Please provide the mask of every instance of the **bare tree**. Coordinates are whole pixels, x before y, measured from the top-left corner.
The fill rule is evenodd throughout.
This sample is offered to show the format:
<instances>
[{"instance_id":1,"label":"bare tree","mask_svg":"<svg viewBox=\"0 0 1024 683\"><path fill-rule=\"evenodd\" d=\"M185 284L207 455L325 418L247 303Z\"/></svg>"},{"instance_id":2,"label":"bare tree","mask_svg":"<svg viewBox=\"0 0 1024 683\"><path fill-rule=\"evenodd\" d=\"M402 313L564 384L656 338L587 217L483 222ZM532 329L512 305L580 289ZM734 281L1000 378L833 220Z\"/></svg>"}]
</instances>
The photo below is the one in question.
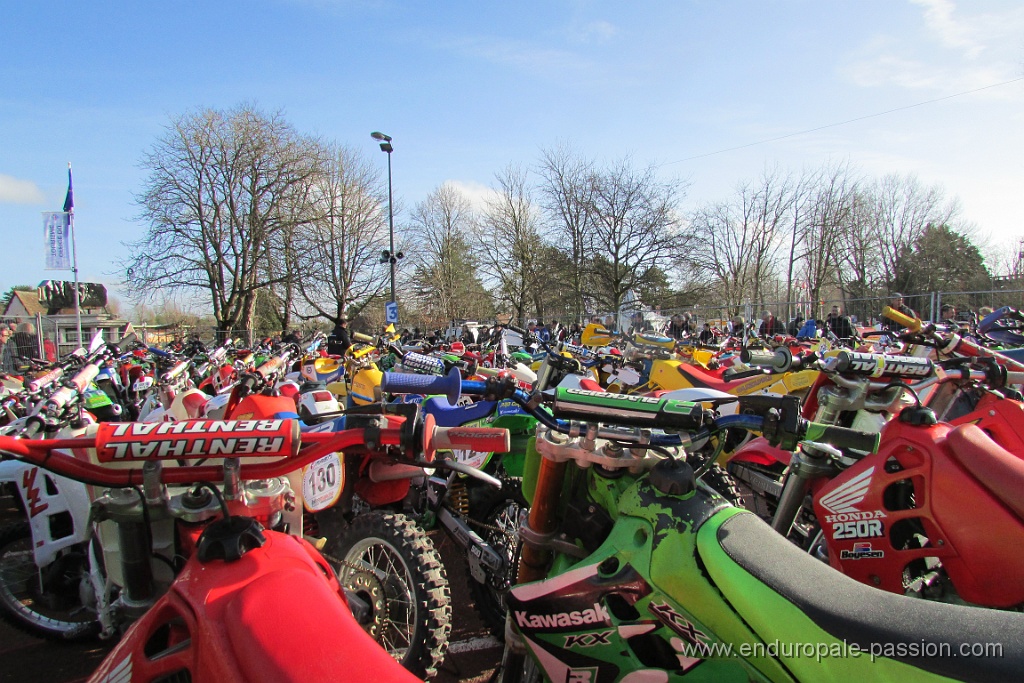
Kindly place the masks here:
<instances>
[{"instance_id":1,"label":"bare tree","mask_svg":"<svg viewBox=\"0 0 1024 683\"><path fill-rule=\"evenodd\" d=\"M679 241L676 207L685 187L678 181L660 182L656 179L654 166L636 170L628 160L623 160L608 170L592 175L592 193L590 215L593 226L593 247L594 257L591 273L595 289L591 293L597 301L617 312L627 292L638 285L652 268L667 268Z\"/></svg>"},{"instance_id":2,"label":"bare tree","mask_svg":"<svg viewBox=\"0 0 1024 683\"><path fill-rule=\"evenodd\" d=\"M181 116L169 125L166 133L144 156L140 166L149 173L143 190L136 198L149 225L146 236L129 246L130 256L122 265L131 273L126 286L132 299L143 300L163 289L206 290L210 294L215 320L221 330L250 326L257 291L274 283L276 276L265 266L275 237L282 231L306 220L311 182L316 173L316 160L308 154L309 145L279 113L265 114L246 104L230 111L203 110Z\"/></svg>"},{"instance_id":3,"label":"bare tree","mask_svg":"<svg viewBox=\"0 0 1024 683\"><path fill-rule=\"evenodd\" d=\"M881 252L880 264L885 284L890 289L904 288L906 284L899 282L898 273L906 271L900 263L912 250L914 245L929 224L941 225L951 223L959 211L957 202L945 202L943 190L939 186L924 187L914 175L906 176L891 174L884 177L871 188L872 206L871 216Z\"/></svg>"},{"instance_id":4,"label":"bare tree","mask_svg":"<svg viewBox=\"0 0 1024 683\"><path fill-rule=\"evenodd\" d=\"M477 231L477 239L481 246L481 270L494 284L500 301L510 306L517 320L523 322L534 299L534 291L541 283L540 251L543 242L539 230L540 219L538 209L533 203L526 172L518 166L511 165L495 177L498 184L495 197L488 202Z\"/></svg>"},{"instance_id":5,"label":"bare tree","mask_svg":"<svg viewBox=\"0 0 1024 683\"><path fill-rule=\"evenodd\" d=\"M839 252L841 248L843 235L847 232L852 219L854 199L858 185L851 175L847 164L824 166L811 182L812 192L801 237L803 273L809 286L808 296L812 302L821 301L826 286L838 282ZM818 311L816 315L821 318L822 312Z\"/></svg>"},{"instance_id":6,"label":"bare tree","mask_svg":"<svg viewBox=\"0 0 1024 683\"><path fill-rule=\"evenodd\" d=\"M593 219L591 213L594 203L594 167L592 162L583 159L564 145L556 149L542 151L539 171L542 181L540 188L543 208L558 237L560 248L568 257L568 280L572 294L571 310L573 318L579 322L584 312L584 286L588 264L591 256L591 244Z\"/></svg>"},{"instance_id":7,"label":"bare tree","mask_svg":"<svg viewBox=\"0 0 1024 683\"><path fill-rule=\"evenodd\" d=\"M422 315L432 325L462 317L479 318L489 316L493 306L477 274L477 263L468 238L474 231L476 220L471 203L458 189L446 184L439 187L415 207L412 216L412 229L418 245L412 258L414 266L411 282Z\"/></svg>"},{"instance_id":8,"label":"bare tree","mask_svg":"<svg viewBox=\"0 0 1024 683\"><path fill-rule=\"evenodd\" d=\"M324 145L322 171L317 177L315 185L316 210L315 219L303 225L293 236L295 253L300 254L305 263L301 273L295 280L300 297L312 311L302 318L323 317L336 324L343 314L356 315L371 298L384 290L389 278L389 267L381 262L381 250L388 248L387 185L382 181L379 169L354 149L334 144Z\"/></svg>"},{"instance_id":9,"label":"bare tree","mask_svg":"<svg viewBox=\"0 0 1024 683\"><path fill-rule=\"evenodd\" d=\"M730 201L699 208L692 214L688 228L684 258L698 271L711 274L726 302L735 308L744 303L760 303L766 284L772 280L779 248L790 225L795 195L791 178L774 170L765 170L757 184L749 183L738 186L737 195Z\"/></svg>"}]
</instances>

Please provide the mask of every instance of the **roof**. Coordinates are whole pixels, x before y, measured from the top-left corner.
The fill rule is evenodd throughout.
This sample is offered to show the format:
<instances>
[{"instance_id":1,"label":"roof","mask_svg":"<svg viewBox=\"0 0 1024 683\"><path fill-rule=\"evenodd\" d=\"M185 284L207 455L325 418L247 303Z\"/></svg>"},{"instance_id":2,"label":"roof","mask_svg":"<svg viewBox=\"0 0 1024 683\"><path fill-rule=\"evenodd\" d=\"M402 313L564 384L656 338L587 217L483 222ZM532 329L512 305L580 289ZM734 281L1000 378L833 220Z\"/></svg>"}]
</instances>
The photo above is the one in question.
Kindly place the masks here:
<instances>
[{"instance_id":1,"label":"roof","mask_svg":"<svg viewBox=\"0 0 1024 683\"><path fill-rule=\"evenodd\" d=\"M7 305L2 314L4 316L23 316L34 317L37 313L43 315L47 315L48 311L46 304L40 302L37 290L26 291L22 290L14 290L13 295ZM56 314L74 315L75 311L74 308L62 308ZM24 308L24 312L20 311Z\"/></svg>"}]
</instances>

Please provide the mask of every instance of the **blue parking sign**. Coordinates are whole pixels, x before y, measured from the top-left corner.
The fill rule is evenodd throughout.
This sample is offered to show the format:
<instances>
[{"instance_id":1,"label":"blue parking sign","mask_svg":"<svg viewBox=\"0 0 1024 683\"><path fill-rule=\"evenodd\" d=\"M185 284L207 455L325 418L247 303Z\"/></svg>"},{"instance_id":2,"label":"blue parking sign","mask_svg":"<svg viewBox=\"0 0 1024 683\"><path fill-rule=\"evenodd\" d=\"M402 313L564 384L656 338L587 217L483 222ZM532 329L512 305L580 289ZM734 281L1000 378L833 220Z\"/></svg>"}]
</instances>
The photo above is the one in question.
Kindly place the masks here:
<instances>
[{"instance_id":1,"label":"blue parking sign","mask_svg":"<svg viewBox=\"0 0 1024 683\"><path fill-rule=\"evenodd\" d=\"M385 304L385 320L389 323L398 323L398 307L397 302L392 301Z\"/></svg>"}]
</instances>

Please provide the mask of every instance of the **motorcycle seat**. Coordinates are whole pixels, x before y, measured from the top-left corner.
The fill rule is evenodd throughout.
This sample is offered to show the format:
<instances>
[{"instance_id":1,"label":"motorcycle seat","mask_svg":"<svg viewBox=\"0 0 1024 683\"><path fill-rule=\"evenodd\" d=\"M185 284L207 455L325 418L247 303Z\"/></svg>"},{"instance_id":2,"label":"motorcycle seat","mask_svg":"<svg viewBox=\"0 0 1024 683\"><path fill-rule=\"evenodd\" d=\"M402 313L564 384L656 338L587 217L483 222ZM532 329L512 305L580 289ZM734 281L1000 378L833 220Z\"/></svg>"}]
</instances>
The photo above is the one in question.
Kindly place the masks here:
<instances>
[{"instance_id":1,"label":"motorcycle seat","mask_svg":"<svg viewBox=\"0 0 1024 683\"><path fill-rule=\"evenodd\" d=\"M698 533L698 552L712 580L742 618L765 643L808 642L810 634L823 631L821 641L830 636L838 643L856 644L864 654L851 663L849 673L857 672L858 661L871 662L866 654L877 650L884 657L863 671L875 679L901 670L883 667L888 659L934 674L960 680L993 682L1019 680L1024 667L1024 614L927 601L886 592L855 581L796 547L752 513L741 512L729 518L715 530L708 524ZM798 680L823 680L829 665L815 662L814 657L793 657L784 662ZM965 656L961 646L998 643L1002 650L995 656ZM949 652L944 656L935 656L935 652Z\"/></svg>"},{"instance_id":2,"label":"motorcycle seat","mask_svg":"<svg viewBox=\"0 0 1024 683\"><path fill-rule=\"evenodd\" d=\"M1024 459L1008 451L994 441L978 426L971 424L964 424L950 431L947 435L947 451L953 460L978 481L1020 518L1024 520Z\"/></svg>"}]
</instances>

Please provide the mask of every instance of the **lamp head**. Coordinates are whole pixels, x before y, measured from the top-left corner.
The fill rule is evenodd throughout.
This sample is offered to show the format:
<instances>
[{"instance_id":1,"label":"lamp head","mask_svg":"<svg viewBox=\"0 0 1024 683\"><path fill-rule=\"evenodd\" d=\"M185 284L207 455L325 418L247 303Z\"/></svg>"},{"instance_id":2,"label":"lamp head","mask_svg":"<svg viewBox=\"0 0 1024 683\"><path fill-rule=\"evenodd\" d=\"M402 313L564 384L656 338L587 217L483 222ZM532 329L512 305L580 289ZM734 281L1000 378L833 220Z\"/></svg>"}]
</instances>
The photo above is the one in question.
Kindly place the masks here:
<instances>
[{"instance_id":1,"label":"lamp head","mask_svg":"<svg viewBox=\"0 0 1024 683\"><path fill-rule=\"evenodd\" d=\"M375 131L371 133L371 137L377 141L386 142L391 142L392 140L391 136L389 136L380 132Z\"/></svg>"}]
</instances>

